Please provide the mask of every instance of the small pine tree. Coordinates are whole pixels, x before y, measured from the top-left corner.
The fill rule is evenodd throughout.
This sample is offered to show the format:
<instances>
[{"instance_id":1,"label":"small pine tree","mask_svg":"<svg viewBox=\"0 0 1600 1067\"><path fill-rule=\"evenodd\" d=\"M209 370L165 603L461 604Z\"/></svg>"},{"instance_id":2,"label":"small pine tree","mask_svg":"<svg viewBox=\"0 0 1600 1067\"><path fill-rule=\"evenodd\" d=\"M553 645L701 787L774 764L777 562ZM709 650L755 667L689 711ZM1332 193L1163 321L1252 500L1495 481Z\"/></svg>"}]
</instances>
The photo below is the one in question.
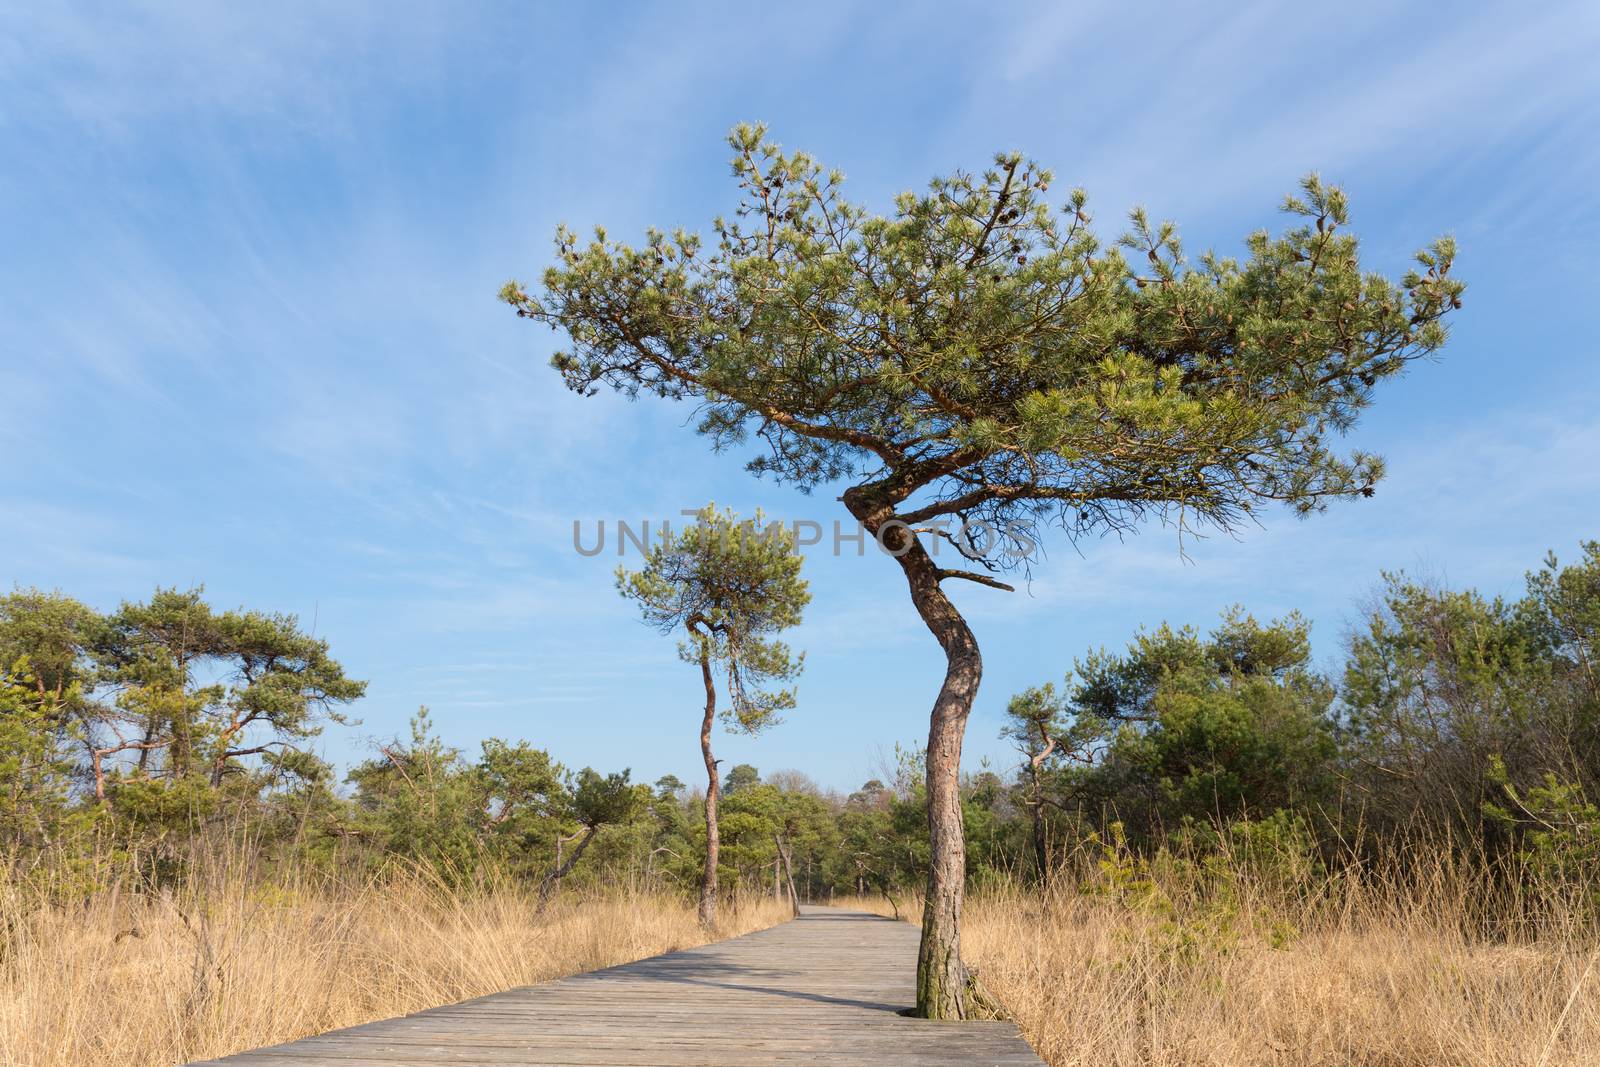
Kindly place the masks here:
<instances>
[{"instance_id":1,"label":"small pine tree","mask_svg":"<svg viewBox=\"0 0 1600 1067\"><path fill-rule=\"evenodd\" d=\"M754 735L776 723L781 712L795 706L793 683L803 667L803 658L774 636L799 622L810 597L793 535L778 523L764 529L759 511L752 523L741 523L735 515L709 505L698 513L697 522L676 535L668 534L649 553L641 570L630 572L620 566L616 574L619 592L639 606L646 623L665 633L683 633L679 656L700 666L705 698L699 738L707 775L705 810L707 843L699 906L700 922L710 929L716 922L719 782L711 734L718 715L715 675L720 668L730 700L721 717L731 728Z\"/></svg>"}]
</instances>

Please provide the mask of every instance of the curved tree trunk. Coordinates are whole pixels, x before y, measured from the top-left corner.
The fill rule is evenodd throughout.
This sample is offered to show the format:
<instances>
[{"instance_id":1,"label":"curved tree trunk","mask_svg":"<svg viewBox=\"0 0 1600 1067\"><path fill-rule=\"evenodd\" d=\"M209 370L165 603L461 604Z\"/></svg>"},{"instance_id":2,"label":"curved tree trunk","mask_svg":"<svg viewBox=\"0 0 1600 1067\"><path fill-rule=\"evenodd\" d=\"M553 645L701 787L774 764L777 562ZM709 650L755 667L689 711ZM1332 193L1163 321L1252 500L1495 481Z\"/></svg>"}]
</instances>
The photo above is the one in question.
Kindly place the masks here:
<instances>
[{"instance_id":1,"label":"curved tree trunk","mask_svg":"<svg viewBox=\"0 0 1600 1067\"><path fill-rule=\"evenodd\" d=\"M715 716L715 691L708 649L702 643L700 659L706 696L700 739L708 780L705 802L705 817L707 838L705 866L702 879L698 913L701 925L709 930L715 926L717 913L717 872L719 857L719 834L717 809L719 793L717 768L711 745L712 732Z\"/></svg>"},{"instance_id":2,"label":"curved tree trunk","mask_svg":"<svg viewBox=\"0 0 1600 1067\"><path fill-rule=\"evenodd\" d=\"M540 883L537 912L542 912L550 902L559 883L574 868L587 848L598 832L599 825L587 826L580 842L571 855L563 861L558 860L557 866L552 869Z\"/></svg>"},{"instance_id":3,"label":"curved tree trunk","mask_svg":"<svg viewBox=\"0 0 1600 1067\"><path fill-rule=\"evenodd\" d=\"M794 914L798 916L800 912L800 905L793 872L790 852L784 845L781 835L775 837L775 842L786 878L788 895Z\"/></svg>"},{"instance_id":4,"label":"curved tree trunk","mask_svg":"<svg viewBox=\"0 0 1600 1067\"><path fill-rule=\"evenodd\" d=\"M960 761L965 727L981 680L982 658L973 632L940 586L940 568L912 533L891 527L892 513L847 490L844 503L875 537L888 525L882 539L904 571L918 613L945 653L948 668L932 711L926 757L928 812L931 853L917 974L917 1014L932 1019L966 1018L969 980L959 949L966 866L963 816L959 792Z\"/></svg>"},{"instance_id":5,"label":"curved tree trunk","mask_svg":"<svg viewBox=\"0 0 1600 1067\"><path fill-rule=\"evenodd\" d=\"M946 652L947 671L932 712L926 758L931 855L917 977L918 1013L926 1018L959 1019L966 1017L967 976L960 954L960 930L966 868L963 816L959 793L959 773L965 726L982 677L981 655L971 630L939 587L935 567L918 546L901 557L918 611Z\"/></svg>"}]
</instances>

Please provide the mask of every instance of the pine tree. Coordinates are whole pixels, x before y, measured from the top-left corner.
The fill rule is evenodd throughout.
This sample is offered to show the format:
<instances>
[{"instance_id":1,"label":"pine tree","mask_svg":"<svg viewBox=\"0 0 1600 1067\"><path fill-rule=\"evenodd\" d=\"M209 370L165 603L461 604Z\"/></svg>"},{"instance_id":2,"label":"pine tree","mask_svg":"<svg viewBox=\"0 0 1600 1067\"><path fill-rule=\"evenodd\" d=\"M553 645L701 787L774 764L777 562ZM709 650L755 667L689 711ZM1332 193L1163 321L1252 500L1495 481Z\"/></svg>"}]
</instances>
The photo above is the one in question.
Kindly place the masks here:
<instances>
[{"instance_id":1,"label":"pine tree","mask_svg":"<svg viewBox=\"0 0 1600 1067\"><path fill-rule=\"evenodd\" d=\"M699 738L707 776L705 812L707 843L699 906L700 922L710 929L716 921L719 840L717 763L712 750L712 731L717 718L716 670L722 670L729 698L722 720L734 729L754 735L774 724L781 712L795 706L792 683L803 667L803 655L796 656L775 635L799 622L810 597L792 534L777 523L764 528L759 511L752 523L741 523L734 514L708 506L698 513L697 522L676 535L669 533L649 552L642 570L617 569L618 591L639 605L646 622L664 633L682 632L686 639L680 646L681 658L700 667L705 698Z\"/></svg>"},{"instance_id":2,"label":"pine tree","mask_svg":"<svg viewBox=\"0 0 1600 1067\"><path fill-rule=\"evenodd\" d=\"M930 1017L962 1017L968 982L958 954L965 859L958 776L963 733L982 673L978 641L941 584L955 578L1008 589L991 571L1026 564L1047 520L1074 536L1128 530L1153 517L1185 530L1237 527L1274 502L1307 514L1340 497L1371 495L1383 469L1378 456L1334 448L1372 398L1376 385L1444 344L1443 317L1461 302L1450 239L1437 240L1398 284L1361 269L1343 192L1311 175L1283 206L1297 221L1281 235L1250 234L1245 257L1184 258L1175 227L1134 211L1128 233L1109 247L1096 238L1082 190L1051 206L1049 171L1012 153L978 174L958 172L897 196L889 214L874 214L844 198L841 175L769 141L762 126L739 126L730 137L739 198L732 218L715 219L711 248L692 232L650 230L639 247L613 240L600 228L586 245L563 226L539 294L512 280L500 294L519 314L564 332L570 344L551 360L569 387L586 395L602 387L694 402L715 449L762 444L749 468L807 489L845 480L842 503L903 569L916 610L947 656L945 678L931 714L927 781L933 854L919 963L918 1010ZM986 568L945 567L936 556L941 543Z\"/></svg>"}]
</instances>

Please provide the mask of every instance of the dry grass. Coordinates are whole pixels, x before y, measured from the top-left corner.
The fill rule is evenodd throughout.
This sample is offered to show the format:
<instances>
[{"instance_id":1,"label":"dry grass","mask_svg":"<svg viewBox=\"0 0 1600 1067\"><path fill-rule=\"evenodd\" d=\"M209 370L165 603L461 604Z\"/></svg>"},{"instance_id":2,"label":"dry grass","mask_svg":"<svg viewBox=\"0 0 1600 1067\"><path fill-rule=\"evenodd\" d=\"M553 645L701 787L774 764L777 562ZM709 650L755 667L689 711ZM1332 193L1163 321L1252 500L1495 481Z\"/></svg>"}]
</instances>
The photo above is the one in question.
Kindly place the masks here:
<instances>
[{"instance_id":1,"label":"dry grass","mask_svg":"<svg viewBox=\"0 0 1600 1067\"><path fill-rule=\"evenodd\" d=\"M1004 888L970 895L965 914L963 952L1049 1064L1106 1067L1312 1067L1595 1067L1600 1061L1600 943L1561 905L1546 907L1537 922L1489 937L1479 935L1488 893L1469 877L1443 870L1407 888L1346 881L1310 901L1241 882L1229 889L1226 906L1157 893L1152 897L1082 891L1073 884L1048 894ZM889 915L891 908L880 897L856 904ZM921 908L901 903L903 916L918 922Z\"/></svg>"},{"instance_id":2,"label":"dry grass","mask_svg":"<svg viewBox=\"0 0 1600 1067\"><path fill-rule=\"evenodd\" d=\"M164 1065L211 1057L703 943L691 904L667 896L614 895L559 901L540 917L528 892L505 885L456 890L418 872L357 886L299 876L272 881L224 870L159 896L108 890L69 906L41 905L35 893L0 885L0 1063L22 1065L83 1064ZM725 936L782 922L789 913L766 897L725 908Z\"/></svg>"},{"instance_id":3,"label":"dry grass","mask_svg":"<svg viewBox=\"0 0 1600 1067\"><path fill-rule=\"evenodd\" d=\"M968 897L965 953L1052 1065L1255 1067L1591 1067L1600 1062L1600 946L1579 904L1506 898L1486 880L1442 865L1407 885L1350 877L1263 886L1243 871L1211 871L1202 879L1089 867L1044 893L1001 886ZM292 875L268 879L243 864L223 865L158 896L113 888L67 905L42 903L37 892L0 883L0 1064L158 1064L210 1057L704 942L690 906L674 897L619 894L562 900L539 917L527 892L508 884L455 890L419 871L362 884ZM787 911L763 896L726 910L726 936L781 922ZM881 899L840 903L891 913Z\"/></svg>"}]
</instances>

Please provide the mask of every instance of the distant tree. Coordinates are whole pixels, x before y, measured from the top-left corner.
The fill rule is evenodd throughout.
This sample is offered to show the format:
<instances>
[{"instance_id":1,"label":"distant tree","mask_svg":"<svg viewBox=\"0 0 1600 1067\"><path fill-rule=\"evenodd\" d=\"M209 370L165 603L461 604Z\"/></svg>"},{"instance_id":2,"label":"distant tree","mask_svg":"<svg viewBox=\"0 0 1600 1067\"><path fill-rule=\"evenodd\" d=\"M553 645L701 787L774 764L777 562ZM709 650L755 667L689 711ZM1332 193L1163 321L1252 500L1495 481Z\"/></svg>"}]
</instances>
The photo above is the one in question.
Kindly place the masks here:
<instances>
[{"instance_id":1,"label":"distant tree","mask_svg":"<svg viewBox=\"0 0 1600 1067\"><path fill-rule=\"evenodd\" d=\"M929 855L925 789L918 779L902 795L885 787L879 779L871 779L847 798L837 822L838 853L834 860L834 881L843 889L860 894L878 891L899 911L899 895L925 876Z\"/></svg>"},{"instance_id":2,"label":"distant tree","mask_svg":"<svg viewBox=\"0 0 1600 1067\"><path fill-rule=\"evenodd\" d=\"M1580 544L1580 560L1563 566L1553 552L1548 554L1541 568L1526 575L1526 595L1516 608L1551 664L1547 711L1541 718L1563 742L1569 764L1578 763L1577 771L1589 787L1600 793L1600 541L1592 540Z\"/></svg>"},{"instance_id":3,"label":"distant tree","mask_svg":"<svg viewBox=\"0 0 1600 1067\"><path fill-rule=\"evenodd\" d=\"M512 743L492 737L481 743L481 755L476 768L483 794L480 801L484 833L497 855L514 867L554 866L549 857L555 854L570 801L566 771L548 752L523 741Z\"/></svg>"},{"instance_id":4,"label":"distant tree","mask_svg":"<svg viewBox=\"0 0 1600 1067\"><path fill-rule=\"evenodd\" d=\"M81 745L84 718L94 684L92 648L103 628L103 619L91 609L68 596L29 589L0 597L0 838L9 857L17 849L42 849L54 846L70 814L76 765L74 750Z\"/></svg>"},{"instance_id":5,"label":"distant tree","mask_svg":"<svg viewBox=\"0 0 1600 1067\"><path fill-rule=\"evenodd\" d=\"M814 778L799 769L786 768L769 773L765 780L785 793L803 793L821 797L824 791Z\"/></svg>"},{"instance_id":6,"label":"distant tree","mask_svg":"<svg viewBox=\"0 0 1600 1067\"><path fill-rule=\"evenodd\" d=\"M37 842L60 836L47 825L54 817L65 829L110 817L118 831L144 835L147 846L171 831L185 831L222 804L254 820L257 831L300 833L314 809L325 815L334 804L331 767L302 747L328 722L343 722L338 708L362 695L364 683L347 678L324 642L301 631L294 617L250 611L214 612L199 590L157 589L147 602L126 602L108 617L63 594L21 589L0 599L0 674L23 712L7 720L4 732L18 747L17 775L36 780L26 791ZM93 810L69 811L85 787ZM172 856L146 852L163 864Z\"/></svg>"},{"instance_id":7,"label":"distant tree","mask_svg":"<svg viewBox=\"0 0 1600 1067\"><path fill-rule=\"evenodd\" d=\"M356 833L377 845L384 855L407 857L433 864L444 878L462 878L473 869L481 854L479 835L485 801L483 780L457 749L446 744L434 731L428 709L424 707L411 719L408 739L395 739L378 744L378 757L353 767L347 778L355 788Z\"/></svg>"},{"instance_id":8,"label":"distant tree","mask_svg":"<svg viewBox=\"0 0 1600 1067\"><path fill-rule=\"evenodd\" d=\"M1408 827L1470 842L1505 831L1504 819L1485 820L1486 805L1505 803L1507 789L1525 794L1549 785L1548 776L1600 796L1600 544L1587 542L1578 562L1563 566L1552 556L1526 579L1526 596L1514 602L1390 573L1375 602L1351 635L1341 691L1349 775L1360 791L1373 824L1399 832Z\"/></svg>"},{"instance_id":9,"label":"distant tree","mask_svg":"<svg viewBox=\"0 0 1600 1067\"><path fill-rule=\"evenodd\" d=\"M885 807L893 796L881 780L874 778L864 783L860 789L850 794L846 801L848 806L866 809L879 809Z\"/></svg>"},{"instance_id":10,"label":"distant tree","mask_svg":"<svg viewBox=\"0 0 1600 1067\"><path fill-rule=\"evenodd\" d=\"M607 826L626 823L647 806L650 798L649 786L629 784L630 771L603 775L586 766L569 786L568 813L581 827L581 834L572 853L549 872L540 885L541 908L548 901L561 881L570 873L601 829Z\"/></svg>"},{"instance_id":11,"label":"distant tree","mask_svg":"<svg viewBox=\"0 0 1600 1067\"><path fill-rule=\"evenodd\" d=\"M64 710L94 684L92 652L104 633L105 619L81 602L58 592L19 589L0 598L0 665L10 665L25 657L29 663L28 675L38 703Z\"/></svg>"},{"instance_id":12,"label":"distant tree","mask_svg":"<svg viewBox=\"0 0 1600 1067\"><path fill-rule=\"evenodd\" d=\"M106 758L125 751L135 753L131 774L146 801L158 795L149 786L156 777L193 799L200 784L218 788L243 758L294 749L318 734L327 722L344 723L340 708L363 695L366 683L348 678L323 639L305 633L294 616L254 611L215 612L198 590L160 589L145 603L125 603L108 619L96 655L104 700L86 713L86 741L98 796L106 795Z\"/></svg>"},{"instance_id":13,"label":"distant tree","mask_svg":"<svg viewBox=\"0 0 1600 1067\"><path fill-rule=\"evenodd\" d=\"M617 570L618 591L638 605L646 622L663 633L683 633L679 656L700 666L705 698L699 738L707 776L705 811L707 843L699 906L700 921L709 928L716 922L718 846L718 771L712 747L712 730L717 718L716 671L721 669L729 698L722 720L731 728L755 735L776 722L779 713L794 706L794 690L783 686L798 677L804 661L774 636L797 624L810 597L792 535L778 524L763 528L759 511L753 523L741 524L734 514L708 506L698 513L697 522L651 548L640 571Z\"/></svg>"},{"instance_id":14,"label":"distant tree","mask_svg":"<svg viewBox=\"0 0 1600 1067\"><path fill-rule=\"evenodd\" d=\"M983 872L982 877L1001 876L1021 869L1024 861L1012 846L1014 835L1008 833L1008 823L1014 813L1010 794L1000 776L986 768L962 777L961 798L969 871Z\"/></svg>"},{"instance_id":15,"label":"distant tree","mask_svg":"<svg viewBox=\"0 0 1600 1067\"><path fill-rule=\"evenodd\" d=\"M108 632L100 653L101 677L110 687L110 700L89 732L90 757L98 796L105 797L104 758L126 749L136 752L135 777L143 781L158 771L158 752L167 782L185 782L205 764L204 748L214 734L207 719L215 719L226 696L226 687L212 678L213 671L196 672L226 654L218 618L199 590L159 589L144 603L125 602L108 620ZM96 741L108 734L104 745Z\"/></svg>"},{"instance_id":16,"label":"distant tree","mask_svg":"<svg viewBox=\"0 0 1600 1067\"><path fill-rule=\"evenodd\" d=\"M41 697L27 656L22 656L8 664L0 663L0 857L9 860L24 849L40 850L52 847L71 803L73 762L64 734L66 725L52 696Z\"/></svg>"},{"instance_id":17,"label":"distant tree","mask_svg":"<svg viewBox=\"0 0 1600 1067\"><path fill-rule=\"evenodd\" d=\"M649 804L648 818L642 822L648 836L645 842L644 880L647 887L654 887L658 876L664 872L675 879L698 884L702 876L701 864L691 862L693 834L691 805L685 784L674 775L668 774L657 780L654 795Z\"/></svg>"},{"instance_id":18,"label":"distant tree","mask_svg":"<svg viewBox=\"0 0 1600 1067\"><path fill-rule=\"evenodd\" d=\"M341 665L330 657L328 642L303 631L294 615L253 611L226 612L217 622L231 682L213 727L209 773L213 785L218 785L238 758L296 746L318 735L326 723L346 722L339 708L363 696L367 683L347 677Z\"/></svg>"},{"instance_id":19,"label":"distant tree","mask_svg":"<svg viewBox=\"0 0 1600 1067\"><path fill-rule=\"evenodd\" d=\"M802 897L809 899L815 890L813 876L818 867L826 864L826 858L837 846L836 799L825 796L812 780L798 772L780 771L770 777L779 794L776 842L791 901L797 909ZM795 871L800 870L805 889L802 894Z\"/></svg>"},{"instance_id":20,"label":"distant tree","mask_svg":"<svg viewBox=\"0 0 1600 1067\"><path fill-rule=\"evenodd\" d=\"M781 895L781 860L777 845L778 836L781 831L781 795L775 787L747 780L734 790L724 792L724 802L720 813L719 832L722 838L721 855L721 872L737 888L758 891L769 886L776 900Z\"/></svg>"},{"instance_id":21,"label":"distant tree","mask_svg":"<svg viewBox=\"0 0 1600 1067\"><path fill-rule=\"evenodd\" d=\"M1138 635L1123 654L1094 653L1077 662L1068 704L1075 744L1099 750L1098 764L1086 774L1085 789L1120 811L1132 828L1147 836L1188 819L1214 823L1291 808L1314 810L1325 795L1335 753L1330 710L1334 694L1331 684L1310 668L1309 625L1295 612L1264 626L1237 607L1226 612L1217 628L1204 637L1191 628L1160 627Z\"/></svg>"},{"instance_id":22,"label":"distant tree","mask_svg":"<svg viewBox=\"0 0 1600 1067\"><path fill-rule=\"evenodd\" d=\"M751 764L738 764L729 770L725 776L722 786L722 792L730 796L742 790L761 783L761 779L758 769Z\"/></svg>"},{"instance_id":23,"label":"distant tree","mask_svg":"<svg viewBox=\"0 0 1600 1067\"><path fill-rule=\"evenodd\" d=\"M991 567L1022 565L1050 518L1073 536L1130 529L1147 517L1232 530L1272 502L1314 512L1332 498L1372 494L1382 461L1368 453L1337 454L1329 441L1352 428L1378 383L1444 344L1443 316L1460 302L1461 284L1450 277L1453 243L1438 240L1398 286L1361 268L1342 193L1311 176L1284 207L1302 221L1279 237L1251 234L1246 258L1183 259L1175 228L1136 211L1120 247L1103 247L1092 233L1081 190L1056 211L1046 200L1051 174L1016 154L1001 154L989 170L934 179L926 191L899 193L890 215L875 215L843 198L841 174L767 140L763 126L739 126L730 137L739 198L732 219L715 219L712 249L690 232L649 230L641 248L612 240L600 229L586 246L564 226L538 296L512 280L500 294L519 314L565 332L571 344L551 360L570 388L589 395L601 386L692 402L716 450L762 441L751 467L807 490L845 479L842 503L902 568L916 610L946 654L945 678L931 714L926 777L932 852L918 971L917 1009L926 1017L963 1017L967 984L958 945L965 862L958 775L963 734L982 673L977 640L941 584L954 578L1009 589L988 572L944 566L935 556L941 541Z\"/></svg>"},{"instance_id":24,"label":"distant tree","mask_svg":"<svg viewBox=\"0 0 1600 1067\"><path fill-rule=\"evenodd\" d=\"M1023 803L1029 814L1035 866L1040 881L1047 880L1051 868L1044 814L1047 794L1045 789L1046 767L1049 760L1060 752L1067 726L1064 720L1064 705L1052 684L1041 687L1029 688L1011 699L1006 708L1007 721L1001 734L1012 741L1027 762L1021 772L1027 777Z\"/></svg>"}]
</instances>

